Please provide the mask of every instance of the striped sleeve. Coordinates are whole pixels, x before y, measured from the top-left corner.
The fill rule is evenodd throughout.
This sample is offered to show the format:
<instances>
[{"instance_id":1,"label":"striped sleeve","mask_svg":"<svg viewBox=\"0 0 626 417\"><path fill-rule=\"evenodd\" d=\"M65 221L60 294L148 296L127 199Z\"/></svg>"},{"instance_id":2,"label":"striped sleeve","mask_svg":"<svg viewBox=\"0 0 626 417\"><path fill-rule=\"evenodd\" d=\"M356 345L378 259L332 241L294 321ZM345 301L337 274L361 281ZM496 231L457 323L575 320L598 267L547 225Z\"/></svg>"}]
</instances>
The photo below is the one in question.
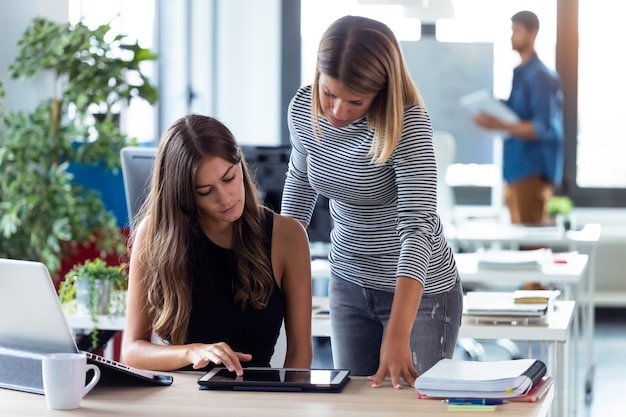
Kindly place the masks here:
<instances>
[{"instance_id":1,"label":"striped sleeve","mask_svg":"<svg viewBox=\"0 0 626 417\"><path fill-rule=\"evenodd\" d=\"M309 223L312 214L317 192L329 198L333 227L331 234L331 251L329 257L333 274L363 287L389 291L394 291L397 277L404 276L420 281L424 286L424 293L438 293L450 289L458 278L452 252L443 235L443 229L437 211L437 177L430 119L425 109L415 106L406 108L401 140L388 161L382 165L372 164L370 152L374 131L368 127L365 117L345 127L336 128L320 117L321 135L313 135L311 121L310 87L304 87L296 94L289 108L289 123L292 145L292 152L281 205L281 213Z\"/></svg>"}]
</instances>

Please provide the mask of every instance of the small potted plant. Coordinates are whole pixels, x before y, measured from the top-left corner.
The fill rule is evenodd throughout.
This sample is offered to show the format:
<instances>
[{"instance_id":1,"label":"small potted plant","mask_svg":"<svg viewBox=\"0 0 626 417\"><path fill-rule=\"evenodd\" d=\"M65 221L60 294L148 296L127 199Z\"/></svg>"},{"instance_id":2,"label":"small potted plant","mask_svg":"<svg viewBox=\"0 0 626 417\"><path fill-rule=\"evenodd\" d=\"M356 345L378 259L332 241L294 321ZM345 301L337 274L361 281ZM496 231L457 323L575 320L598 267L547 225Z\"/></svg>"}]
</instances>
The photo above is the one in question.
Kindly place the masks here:
<instances>
[{"instance_id":1,"label":"small potted plant","mask_svg":"<svg viewBox=\"0 0 626 417\"><path fill-rule=\"evenodd\" d=\"M571 227L571 222L570 215L573 208L573 201L567 196L561 196L555 195L550 198L547 205L547 210L550 216L555 219L555 223L558 227L562 226L565 230L569 230Z\"/></svg>"},{"instance_id":2,"label":"small potted plant","mask_svg":"<svg viewBox=\"0 0 626 417\"><path fill-rule=\"evenodd\" d=\"M93 324L92 339L92 345L95 349L98 345L98 331L97 327L98 315L125 315L125 301L124 292L127 287L127 275L126 264L114 265L108 265L102 258L95 258L76 265L66 274L64 280L59 287L59 297L61 304L77 315L90 315Z\"/></svg>"}]
</instances>

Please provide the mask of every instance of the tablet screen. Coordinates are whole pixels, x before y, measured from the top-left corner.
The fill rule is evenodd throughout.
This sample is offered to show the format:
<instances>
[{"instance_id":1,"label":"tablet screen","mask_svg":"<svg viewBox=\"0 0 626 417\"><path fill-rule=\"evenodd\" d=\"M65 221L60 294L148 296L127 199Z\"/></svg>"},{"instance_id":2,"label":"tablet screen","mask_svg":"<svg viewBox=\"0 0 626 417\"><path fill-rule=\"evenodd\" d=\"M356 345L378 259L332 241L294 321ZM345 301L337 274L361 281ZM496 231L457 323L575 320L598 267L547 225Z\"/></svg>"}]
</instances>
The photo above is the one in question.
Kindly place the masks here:
<instances>
[{"instance_id":1,"label":"tablet screen","mask_svg":"<svg viewBox=\"0 0 626 417\"><path fill-rule=\"evenodd\" d=\"M338 369L311 369L289 368L244 368L243 376L238 376L224 368L219 367L213 369L198 379L199 384L206 387L222 389L242 389L242 387L266 387L283 388L293 390L297 388L301 390L320 390L341 388L349 379L349 371Z\"/></svg>"},{"instance_id":2,"label":"tablet screen","mask_svg":"<svg viewBox=\"0 0 626 417\"><path fill-rule=\"evenodd\" d=\"M269 368L267 369L244 369L244 374L240 377L226 369L219 369L216 373L212 375L210 379L214 381L233 381L256 382L279 382L313 384L331 384L339 375L341 371L337 370L310 370L284 369L275 369Z\"/></svg>"}]
</instances>

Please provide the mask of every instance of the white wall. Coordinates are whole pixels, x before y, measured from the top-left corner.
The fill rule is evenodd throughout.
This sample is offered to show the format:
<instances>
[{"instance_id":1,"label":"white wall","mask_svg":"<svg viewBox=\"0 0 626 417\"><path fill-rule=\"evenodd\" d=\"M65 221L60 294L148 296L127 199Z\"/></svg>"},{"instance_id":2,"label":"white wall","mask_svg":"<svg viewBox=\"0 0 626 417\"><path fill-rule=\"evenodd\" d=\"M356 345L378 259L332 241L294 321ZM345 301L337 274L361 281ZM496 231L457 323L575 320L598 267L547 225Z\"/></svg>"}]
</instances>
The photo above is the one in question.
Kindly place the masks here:
<instances>
[{"instance_id":1,"label":"white wall","mask_svg":"<svg viewBox=\"0 0 626 417\"><path fill-rule=\"evenodd\" d=\"M280 112L287 110L280 108L280 79L281 69L280 60L281 0L220 0L218 5L217 68L216 102L215 115L229 126L240 143L245 144L262 144L273 145L280 143Z\"/></svg>"},{"instance_id":2,"label":"white wall","mask_svg":"<svg viewBox=\"0 0 626 417\"><path fill-rule=\"evenodd\" d=\"M158 29L157 39L159 59L158 63L160 98L158 103L159 109L159 136L176 120L190 112L187 101L187 89L190 81L188 69L189 61L186 48L180 45L187 45L187 32L189 24L186 20L188 13L188 2L184 0L169 0L156 2L159 8L157 25ZM195 46L195 55L201 55L207 52Z\"/></svg>"},{"instance_id":3,"label":"white wall","mask_svg":"<svg viewBox=\"0 0 626 417\"><path fill-rule=\"evenodd\" d=\"M272 145L280 143L280 116L286 109L280 109L281 86L280 82L281 64L281 0L275 0L164 0L159 2L162 26L159 32L161 43L160 55L161 107L161 131L165 130L174 120L189 113L207 114L218 118L228 126L241 144L255 144ZM188 87L193 91L194 99L188 103ZM189 53L180 45L191 45Z\"/></svg>"},{"instance_id":4,"label":"white wall","mask_svg":"<svg viewBox=\"0 0 626 417\"><path fill-rule=\"evenodd\" d=\"M34 84L37 88L23 88L24 82L11 79L8 72L8 67L14 61L18 51L17 42L34 18L38 16L44 16L51 20L63 22L68 20L68 0L0 0L0 79L6 92L4 104L7 109L14 110L29 110L36 106L40 101L51 96L52 92L52 76L39 76L28 83Z\"/></svg>"}]
</instances>

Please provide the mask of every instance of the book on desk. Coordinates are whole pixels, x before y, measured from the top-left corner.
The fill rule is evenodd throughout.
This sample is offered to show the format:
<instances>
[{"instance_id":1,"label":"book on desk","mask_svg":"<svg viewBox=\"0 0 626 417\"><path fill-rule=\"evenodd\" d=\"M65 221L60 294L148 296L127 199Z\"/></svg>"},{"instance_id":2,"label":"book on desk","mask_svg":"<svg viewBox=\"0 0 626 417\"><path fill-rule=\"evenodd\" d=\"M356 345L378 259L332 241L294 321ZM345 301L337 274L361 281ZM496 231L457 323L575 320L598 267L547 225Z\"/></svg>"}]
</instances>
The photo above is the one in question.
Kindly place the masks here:
<instances>
[{"instance_id":1,"label":"book on desk","mask_svg":"<svg viewBox=\"0 0 626 417\"><path fill-rule=\"evenodd\" d=\"M535 359L524 359L497 361L471 361L448 359L442 359L416 379L415 388L419 393L430 397L453 398L474 398L497 399L519 397L527 394L540 382L547 372L547 367L542 361Z\"/></svg>"},{"instance_id":2,"label":"book on desk","mask_svg":"<svg viewBox=\"0 0 626 417\"><path fill-rule=\"evenodd\" d=\"M516 402L536 402L541 400L547 393L550 388L554 383L554 378L551 376L544 376L528 393L522 396L509 398L509 401Z\"/></svg>"},{"instance_id":3,"label":"book on desk","mask_svg":"<svg viewBox=\"0 0 626 417\"><path fill-rule=\"evenodd\" d=\"M540 290L530 292L520 290L512 292L470 291L464 296L463 313L463 321L478 323L483 322L519 324L543 324L547 323L554 302L560 294L560 290Z\"/></svg>"}]
</instances>

